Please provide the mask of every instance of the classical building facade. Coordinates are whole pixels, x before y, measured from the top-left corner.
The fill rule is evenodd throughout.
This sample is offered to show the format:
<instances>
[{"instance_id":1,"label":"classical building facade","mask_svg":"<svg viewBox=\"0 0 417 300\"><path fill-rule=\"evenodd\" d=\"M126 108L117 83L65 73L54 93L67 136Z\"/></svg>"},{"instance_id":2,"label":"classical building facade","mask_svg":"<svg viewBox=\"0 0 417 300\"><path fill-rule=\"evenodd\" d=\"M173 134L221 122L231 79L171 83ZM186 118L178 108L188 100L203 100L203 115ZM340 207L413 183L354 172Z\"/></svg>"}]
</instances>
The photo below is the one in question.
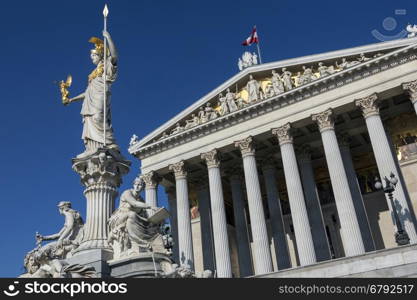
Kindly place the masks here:
<instances>
[{"instance_id":1,"label":"classical building facade","mask_svg":"<svg viewBox=\"0 0 417 300\"><path fill-rule=\"evenodd\" d=\"M214 269L218 277L276 276L355 276L355 263L369 268L362 272L377 272L384 256L397 267L402 264L417 265L416 243L417 171L417 38L404 39L252 66L244 69L141 140L133 138L128 151L141 160L143 177L146 183L146 203L157 206L157 184L164 186L168 198L175 244L174 257L179 263L188 264L197 270ZM392 172L399 179L394 194L394 208L384 191L375 188L375 178L389 177ZM399 247L395 241L394 209L409 238L409 245ZM326 272L342 261L351 268L338 274Z\"/></svg>"}]
</instances>

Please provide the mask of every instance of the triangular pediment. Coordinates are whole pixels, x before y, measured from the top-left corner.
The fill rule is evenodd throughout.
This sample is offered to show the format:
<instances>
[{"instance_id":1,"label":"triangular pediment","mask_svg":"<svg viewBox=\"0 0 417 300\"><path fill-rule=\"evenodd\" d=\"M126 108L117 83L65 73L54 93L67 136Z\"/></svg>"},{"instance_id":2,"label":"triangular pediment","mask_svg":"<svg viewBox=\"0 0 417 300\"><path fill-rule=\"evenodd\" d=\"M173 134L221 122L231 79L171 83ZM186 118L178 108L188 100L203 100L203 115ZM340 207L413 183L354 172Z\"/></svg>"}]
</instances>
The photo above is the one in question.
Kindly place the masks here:
<instances>
[{"instance_id":1,"label":"triangular pediment","mask_svg":"<svg viewBox=\"0 0 417 300\"><path fill-rule=\"evenodd\" d=\"M297 90L305 86L324 81L340 73L368 66L373 63L399 51L417 43L417 38L406 39L375 44L302 57L251 66L238 73L184 110L141 140L132 140L129 150L133 155L137 150L174 137L192 129L210 122L216 119L246 108L251 105Z\"/></svg>"}]
</instances>

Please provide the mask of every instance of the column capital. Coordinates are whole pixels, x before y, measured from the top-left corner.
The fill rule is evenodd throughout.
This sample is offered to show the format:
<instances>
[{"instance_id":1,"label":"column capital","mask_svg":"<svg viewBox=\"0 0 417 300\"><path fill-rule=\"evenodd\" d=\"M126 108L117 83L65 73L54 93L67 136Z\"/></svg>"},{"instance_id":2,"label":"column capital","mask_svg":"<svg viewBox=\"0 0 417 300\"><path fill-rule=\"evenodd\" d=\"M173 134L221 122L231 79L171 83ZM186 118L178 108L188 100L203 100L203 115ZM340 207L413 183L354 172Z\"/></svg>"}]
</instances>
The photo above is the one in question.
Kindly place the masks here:
<instances>
[{"instance_id":1,"label":"column capital","mask_svg":"<svg viewBox=\"0 0 417 300\"><path fill-rule=\"evenodd\" d=\"M235 147L239 148L241 152L243 157L251 155L255 155L255 152L253 140L252 136L250 136L241 140L237 141L234 142L235 146Z\"/></svg>"},{"instance_id":2,"label":"column capital","mask_svg":"<svg viewBox=\"0 0 417 300\"><path fill-rule=\"evenodd\" d=\"M379 101L378 97L376 93L374 93L366 97L358 99L355 100L355 105L361 108L364 118L366 118L375 115L379 115Z\"/></svg>"},{"instance_id":3,"label":"column capital","mask_svg":"<svg viewBox=\"0 0 417 300\"><path fill-rule=\"evenodd\" d=\"M185 164L183 160L179 161L179 162L169 165L169 170L173 171L176 179L186 178L187 174L186 170L185 169Z\"/></svg>"},{"instance_id":4,"label":"column capital","mask_svg":"<svg viewBox=\"0 0 417 300\"><path fill-rule=\"evenodd\" d=\"M149 172L140 176L145 183L146 190L147 189L151 189L156 188L159 182L160 182L160 178L157 173L153 172L155 171L151 171Z\"/></svg>"},{"instance_id":5,"label":"column capital","mask_svg":"<svg viewBox=\"0 0 417 300\"><path fill-rule=\"evenodd\" d=\"M334 115L333 110L330 108L320 113L314 114L311 115L312 120L316 122L318 125L320 132L322 132L326 130L334 130Z\"/></svg>"},{"instance_id":6,"label":"column capital","mask_svg":"<svg viewBox=\"0 0 417 300\"><path fill-rule=\"evenodd\" d=\"M212 168L219 168L220 164L219 153L216 148L212 150L201 154L201 159L205 161L209 169Z\"/></svg>"},{"instance_id":7,"label":"column capital","mask_svg":"<svg viewBox=\"0 0 417 300\"><path fill-rule=\"evenodd\" d=\"M415 80L413 81L407 82L402 84L402 88L408 93L410 99L413 104L417 102L417 80Z\"/></svg>"},{"instance_id":8,"label":"column capital","mask_svg":"<svg viewBox=\"0 0 417 300\"><path fill-rule=\"evenodd\" d=\"M286 124L280 127L272 129L272 134L277 137L279 142L280 146L287 143L293 143L293 138L291 134L291 125L290 123L286 123Z\"/></svg>"}]
</instances>

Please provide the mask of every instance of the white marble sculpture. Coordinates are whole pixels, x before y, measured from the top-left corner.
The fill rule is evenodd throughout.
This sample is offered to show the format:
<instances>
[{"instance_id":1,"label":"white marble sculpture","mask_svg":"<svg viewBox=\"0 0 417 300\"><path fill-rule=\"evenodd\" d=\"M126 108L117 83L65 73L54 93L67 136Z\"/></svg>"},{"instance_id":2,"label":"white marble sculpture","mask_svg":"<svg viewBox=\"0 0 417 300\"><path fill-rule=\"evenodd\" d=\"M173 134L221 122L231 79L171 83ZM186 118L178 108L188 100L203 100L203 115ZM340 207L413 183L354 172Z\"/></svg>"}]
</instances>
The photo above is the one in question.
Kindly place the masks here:
<instances>
[{"instance_id":1,"label":"white marble sculpture","mask_svg":"<svg viewBox=\"0 0 417 300\"><path fill-rule=\"evenodd\" d=\"M277 70L272 70L272 75L271 80L273 95L277 95L282 93L285 91L284 84L280 76L276 71Z\"/></svg>"},{"instance_id":2,"label":"white marble sculpture","mask_svg":"<svg viewBox=\"0 0 417 300\"><path fill-rule=\"evenodd\" d=\"M282 68L282 72L281 77L284 84L285 90L286 91L291 90L293 87L293 83L291 78L292 74L292 73L285 68Z\"/></svg>"},{"instance_id":3,"label":"white marble sculpture","mask_svg":"<svg viewBox=\"0 0 417 300\"><path fill-rule=\"evenodd\" d=\"M84 224L79 212L71 208L71 203L65 201L58 203L58 208L61 215L65 216L65 223L61 230L57 233L44 236L36 232L37 247L25 255L24 265L27 272L20 277L48 278L53 277L61 278L64 277L94 277L95 273L94 268L81 266L76 264L69 264L64 261L67 258L71 257L74 251L79 245L83 237L83 228ZM42 241L53 241L43 246Z\"/></svg>"},{"instance_id":4,"label":"white marble sculpture","mask_svg":"<svg viewBox=\"0 0 417 300\"><path fill-rule=\"evenodd\" d=\"M177 123L175 127L171 132L171 135L177 134L178 133L184 131L184 127L182 127L180 123Z\"/></svg>"},{"instance_id":5,"label":"white marble sculpture","mask_svg":"<svg viewBox=\"0 0 417 300\"><path fill-rule=\"evenodd\" d=\"M190 266L186 264L179 265L177 264L172 264L171 269L171 270L165 273L162 277L167 278L212 278L214 273L210 270L204 270L203 272L199 273L194 273Z\"/></svg>"},{"instance_id":6,"label":"white marble sculpture","mask_svg":"<svg viewBox=\"0 0 417 300\"><path fill-rule=\"evenodd\" d=\"M229 113L229 109L226 100L226 96L225 98L221 92L219 95L219 96L220 115L222 115L222 116Z\"/></svg>"},{"instance_id":7,"label":"white marble sculpture","mask_svg":"<svg viewBox=\"0 0 417 300\"><path fill-rule=\"evenodd\" d=\"M129 147L133 146L135 144L139 141L138 136L134 134L131 138L129 143Z\"/></svg>"},{"instance_id":8,"label":"white marble sculpture","mask_svg":"<svg viewBox=\"0 0 417 300\"><path fill-rule=\"evenodd\" d=\"M327 76L332 74L335 73L336 69L335 71L334 66L326 66L321 62L319 62L318 65L318 70L321 78L322 77Z\"/></svg>"},{"instance_id":9,"label":"white marble sculpture","mask_svg":"<svg viewBox=\"0 0 417 300\"><path fill-rule=\"evenodd\" d=\"M306 84L323 77L331 75L335 73L368 61L372 58L367 57L363 52L357 57L350 60L344 57L340 63L336 61L333 65L326 65L322 62L318 62L315 73L313 66L301 66L301 70L297 71L295 76L284 67L280 75L276 70L272 70L272 76L261 83L260 81L254 79L252 73L249 77L249 80L244 88L247 93L247 98L242 98L242 93L235 93L231 92L230 88L225 89L227 94L219 93L217 105L218 110L214 109L209 101L205 106L200 107L198 113L190 115L190 119L184 120L182 125L178 122L170 134L175 134L217 118L220 114L222 116L243 108L250 104L278 95L293 89L295 87ZM257 57L256 53L245 52L239 60L238 64L240 70L257 63ZM165 132L158 140L165 139L168 135ZM384 54L379 53L372 56L375 58Z\"/></svg>"},{"instance_id":10,"label":"white marble sculpture","mask_svg":"<svg viewBox=\"0 0 417 300\"><path fill-rule=\"evenodd\" d=\"M258 57L255 52L251 53L247 51L245 51L242 56L243 57L239 58L238 63L239 70L241 71L246 68L258 64Z\"/></svg>"},{"instance_id":11,"label":"white marble sculpture","mask_svg":"<svg viewBox=\"0 0 417 300\"><path fill-rule=\"evenodd\" d=\"M248 93L248 99L249 103L259 101L261 98L260 85L258 81L254 79L252 75L249 76L249 81L247 82L246 89Z\"/></svg>"},{"instance_id":12,"label":"white marble sculpture","mask_svg":"<svg viewBox=\"0 0 417 300\"><path fill-rule=\"evenodd\" d=\"M163 240L160 231L160 224L154 224L149 219L150 216L149 211L155 211L159 208L146 204L140 194L144 186L144 182L141 175L134 180L132 189L125 190L120 197L120 201L119 208L115 210L108 221L109 231L108 241L114 252L114 259L136 255L143 253L152 253L150 252L166 253Z\"/></svg>"},{"instance_id":13,"label":"white marble sculpture","mask_svg":"<svg viewBox=\"0 0 417 300\"><path fill-rule=\"evenodd\" d=\"M366 57L364 53L361 53L359 58L358 61L362 63L363 62L365 62L371 59L372 58Z\"/></svg>"},{"instance_id":14,"label":"white marble sculpture","mask_svg":"<svg viewBox=\"0 0 417 300\"><path fill-rule=\"evenodd\" d=\"M192 113L191 119L189 119L185 121L186 123L184 129L188 129L196 126L199 125L200 121L199 117L197 115L193 114Z\"/></svg>"},{"instance_id":15,"label":"white marble sculpture","mask_svg":"<svg viewBox=\"0 0 417 300\"><path fill-rule=\"evenodd\" d=\"M240 71L242 71L244 67L243 66L243 62L241 58L239 58L238 61L238 67Z\"/></svg>"},{"instance_id":16,"label":"white marble sculpture","mask_svg":"<svg viewBox=\"0 0 417 300\"><path fill-rule=\"evenodd\" d=\"M301 85L309 83L318 78L313 74L311 67L302 66L303 70L303 72L298 78L298 85Z\"/></svg>"},{"instance_id":17,"label":"white marble sculpture","mask_svg":"<svg viewBox=\"0 0 417 300\"><path fill-rule=\"evenodd\" d=\"M71 252L77 248L82 239L83 235L83 228L84 224L79 212L71 208L71 202L63 201L58 204L59 213L65 217L65 221L64 225L59 232L51 235L43 236L36 232L36 238L38 246L44 241L54 241L43 246L40 248L48 248L54 257L65 258L71 255Z\"/></svg>"},{"instance_id":18,"label":"white marble sculpture","mask_svg":"<svg viewBox=\"0 0 417 300\"><path fill-rule=\"evenodd\" d=\"M109 148L118 149L114 135L111 120L111 93L110 91L112 83L116 80L117 72L118 54L110 34L105 30L103 34L107 41L109 52L106 61L106 69L104 72L104 50L103 41L97 38L91 38L89 41L95 44L95 48L91 50L90 56L93 63L97 66L88 77L88 86L84 93L69 99L69 103L77 101L83 101L81 112L83 124L82 138L86 147L86 151L78 157L86 156L95 152L99 147L103 146L104 140L104 131L105 133L105 146ZM107 91L106 98L106 105L104 109L104 82L103 78L105 72L106 74L106 87ZM104 111L106 111L106 122L104 122Z\"/></svg>"},{"instance_id":19,"label":"white marble sculpture","mask_svg":"<svg viewBox=\"0 0 417 300\"><path fill-rule=\"evenodd\" d=\"M207 103L205 109L205 117L206 117L208 121L216 119L218 116L216 110L211 107L211 103Z\"/></svg>"},{"instance_id":20,"label":"white marble sculpture","mask_svg":"<svg viewBox=\"0 0 417 300\"><path fill-rule=\"evenodd\" d=\"M235 97L236 99L235 93L231 92L230 88L227 88L225 97L228 108L230 112L234 112L234 111L238 110L238 107L235 102Z\"/></svg>"},{"instance_id":21,"label":"white marble sculpture","mask_svg":"<svg viewBox=\"0 0 417 300\"><path fill-rule=\"evenodd\" d=\"M252 63L253 65L257 65L258 63L258 57L256 53L254 52L252 52Z\"/></svg>"},{"instance_id":22,"label":"white marble sculpture","mask_svg":"<svg viewBox=\"0 0 417 300\"><path fill-rule=\"evenodd\" d=\"M417 33L417 25L414 25L408 24L406 28L406 29L408 33L407 37L410 38L415 37Z\"/></svg>"},{"instance_id":23,"label":"white marble sculpture","mask_svg":"<svg viewBox=\"0 0 417 300\"><path fill-rule=\"evenodd\" d=\"M338 69L343 70L349 67L349 63L346 58L342 58L342 62L339 64L336 60L336 66Z\"/></svg>"}]
</instances>

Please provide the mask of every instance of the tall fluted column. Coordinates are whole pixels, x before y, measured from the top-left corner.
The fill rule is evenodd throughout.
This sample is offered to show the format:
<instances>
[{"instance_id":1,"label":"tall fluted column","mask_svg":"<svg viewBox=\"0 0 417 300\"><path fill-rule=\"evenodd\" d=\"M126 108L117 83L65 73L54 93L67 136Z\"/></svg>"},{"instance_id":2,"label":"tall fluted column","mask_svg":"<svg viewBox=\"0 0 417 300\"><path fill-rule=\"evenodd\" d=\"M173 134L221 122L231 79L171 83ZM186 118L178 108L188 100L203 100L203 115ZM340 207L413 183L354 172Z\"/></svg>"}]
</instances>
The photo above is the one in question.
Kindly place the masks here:
<instances>
[{"instance_id":1,"label":"tall fluted column","mask_svg":"<svg viewBox=\"0 0 417 300\"><path fill-rule=\"evenodd\" d=\"M147 204L156 207L157 205L157 192L158 178L157 174L153 171L150 172L142 175L141 176L141 177L145 183L145 200Z\"/></svg>"},{"instance_id":2,"label":"tall fluted column","mask_svg":"<svg viewBox=\"0 0 417 300\"><path fill-rule=\"evenodd\" d=\"M305 200L312 233L316 256L318 261L328 260L331 258L330 249L325 229L321 207L317 191L311 157L311 149L308 145L304 145L301 150L298 156L299 165L301 177L304 189Z\"/></svg>"},{"instance_id":3,"label":"tall fluted column","mask_svg":"<svg viewBox=\"0 0 417 300\"><path fill-rule=\"evenodd\" d=\"M87 157L73 159L73 170L80 175L82 184L86 187L84 194L87 200L87 207L86 222L84 228L84 236L80 246L76 249L76 253L84 250L99 249L105 249L112 250L107 241L108 233L107 222L114 209L114 201L117 195L117 189L122 182L122 176L128 173L131 162L127 161L120 155L103 147Z\"/></svg>"},{"instance_id":4,"label":"tall fluted column","mask_svg":"<svg viewBox=\"0 0 417 300\"><path fill-rule=\"evenodd\" d=\"M181 265L188 265L194 270L194 259L192 238L191 223L190 210L188 192L187 177L187 173L185 170L184 161L179 162L171 165L170 164L169 169L173 171L175 176L176 184L177 213L178 229L178 237L179 257Z\"/></svg>"},{"instance_id":5,"label":"tall fluted column","mask_svg":"<svg viewBox=\"0 0 417 300\"><path fill-rule=\"evenodd\" d=\"M177 209L176 198L175 193L176 193L174 188L171 187L166 189L166 191L169 207L170 216L171 232L172 237L174 241L174 244L172 250L172 254L173 260L177 263L179 263L179 258L178 237L178 230Z\"/></svg>"},{"instance_id":6,"label":"tall fluted column","mask_svg":"<svg viewBox=\"0 0 417 300\"><path fill-rule=\"evenodd\" d=\"M271 162L275 159L272 157L268 157L264 163L262 167L267 195L268 206L269 210L269 219L271 224L272 234L274 242L275 253L278 269L279 270L290 268L291 264L284 224L281 206L280 199L277 186L276 175L276 171L275 167Z\"/></svg>"},{"instance_id":7,"label":"tall fluted column","mask_svg":"<svg viewBox=\"0 0 417 300\"><path fill-rule=\"evenodd\" d=\"M379 173L382 178L386 176L388 177L392 171L399 179L399 171L396 166L395 159L391 151L390 147L379 112L379 106L377 94L370 95L370 96L355 100L355 104L362 109L363 116L364 116L370 138ZM405 193L406 192L400 179L397 184L394 196L398 201L398 207L396 208L401 221L409 236L411 244L417 243L417 234L410 213L412 208L408 206ZM392 208L389 199L387 198L388 206L392 212Z\"/></svg>"},{"instance_id":8,"label":"tall fluted column","mask_svg":"<svg viewBox=\"0 0 417 300\"><path fill-rule=\"evenodd\" d=\"M341 227L341 232L343 244L346 256L353 256L365 253L365 250L355 209L351 193L349 187L349 183L347 178L335 132L334 126L333 113L332 109L329 109L321 113L312 115L313 121L316 121L319 127L329 172L337 209L339 216Z\"/></svg>"},{"instance_id":9,"label":"tall fluted column","mask_svg":"<svg viewBox=\"0 0 417 300\"><path fill-rule=\"evenodd\" d=\"M349 184L350 190L352 195L353 201L361 232L365 248L367 252L375 250L375 246L368 219L362 196L356 174L353 163L349 145L350 139L346 134L343 134L339 140L341 141L340 145L340 149L344 166Z\"/></svg>"},{"instance_id":10,"label":"tall fluted column","mask_svg":"<svg viewBox=\"0 0 417 300\"><path fill-rule=\"evenodd\" d=\"M215 265L213 238L212 222L210 202L210 197L208 183L208 179L204 176L197 184L197 194L199 211L200 215L201 235L202 244L203 260L204 269L214 271L216 266Z\"/></svg>"},{"instance_id":11,"label":"tall fluted column","mask_svg":"<svg viewBox=\"0 0 417 300\"><path fill-rule=\"evenodd\" d=\"M316 257L312 235L303 193L303 190L294 149L292 136L290 132L291 127L290 122L280 127L272 130L272 134L276 136L279 142L281 153L290 207L297 247L301 266L312 264L316 262Z\"/></svg>"},{"instance_id":12,"label":"tall fluted column","mask_svg":"<svg viewBox=\"0 0 417 300\"><path fill-rule=\"evenodd\" d=\"M243 196L243 189L241 180L240 169L235 169L233 173L230 177L230 183L231 187L232 195L234 218L236 234L240 277L245 277L253 275L252 261L247 223L245 204Z\"/></svg>"},{"instance_id":13,"label":"tall fluted column","mask_svg":"<svg viewBox=\"0 0 417 300\"><path fill-rule=\"evenodd\" d=\"M405 83L404 82L402 86L405 91L407 91L409 98L411 101L416 112L417 114L417 80L409 82Z\"/></svg>"},{"instance_id":14,"label":"tall fluted column","mask_svg":"<svg viewBox=\"0 0 417 300\"><path fill-rule=\"evenodd\" d=\"M232 278L232 272L230 256L230 252L227 229L226 213L225 210L223 192L220 170L220 161L218 157L218 153L216 149L201 154L201 159L206 162L208 170L210 195L211 203L212 221L214 240L216 262L217 274L218 278Z\"/></svg>"},{"instance_id":15,"label":"tall fluted column","mask_svg":"<svg viewBox=\"0 0 417 300\"><path fill-rule=\"evenodd\" d=\"M254 248L255 275L268 273L273 271L272 261L265 218L257 169L255 157L255 151L253 145L252 137L248 137L248 138L235 142L235 146L239 148L242 154L248 202Z\"/></svg>"}]
</instances>

